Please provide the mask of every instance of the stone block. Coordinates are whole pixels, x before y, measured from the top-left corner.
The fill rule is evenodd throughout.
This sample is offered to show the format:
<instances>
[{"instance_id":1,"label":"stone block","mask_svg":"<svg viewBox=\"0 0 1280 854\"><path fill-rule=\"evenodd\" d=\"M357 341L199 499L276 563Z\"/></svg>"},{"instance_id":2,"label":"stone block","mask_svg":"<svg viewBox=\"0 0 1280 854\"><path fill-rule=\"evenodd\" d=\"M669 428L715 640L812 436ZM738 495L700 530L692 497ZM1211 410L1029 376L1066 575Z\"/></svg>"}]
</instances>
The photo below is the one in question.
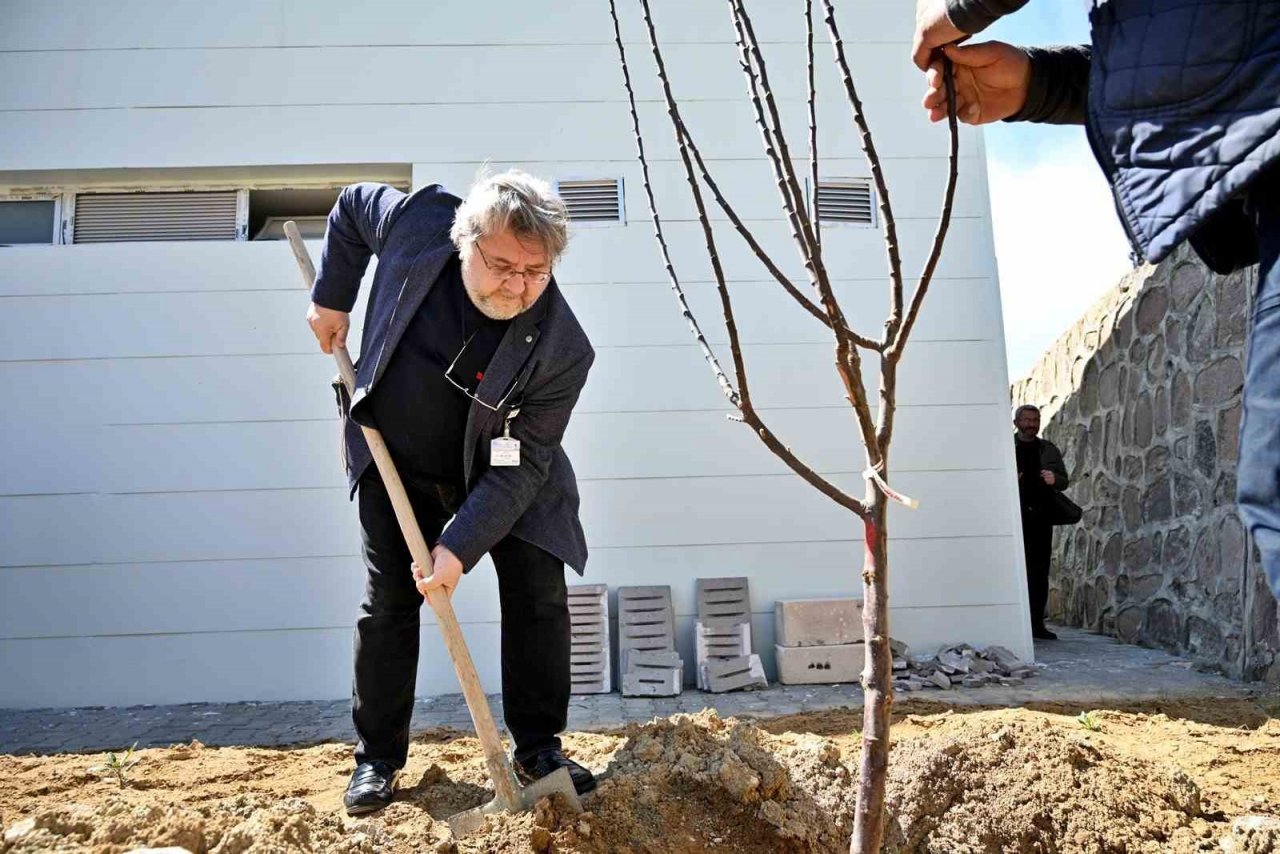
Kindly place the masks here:
<instances>
[{"instance_id":1,"label":"stone block","mask_svg":"<svg viewBox=\"0 0 1280 854\"><path fill-rule=\"evenodd\" d=\"M624 674L622 680L622 695L628 697L661 696L678 696L682 688L683 670L671 670L647 669L641 672Z\"/></svg>"},{"instance_id":2,"label":"stone block","mask_svg":"<svg viewBox=\"0 0 1280 854\"><path fill-rule=\"evenodd\" d=\"M759 655L749 655L729 659L709 661L699 667L699 687L703 690L718 693L740 690L766 688L768 684Z\"/></svg>"},{"instance_id":3,"label":"stone block","mask_svg":"<svg viewBox=\"0 0 1280 854\"><path fill-rule=\"evenodd\" d=\"M623 673L633 673L648 669L655 669L664 670L683 667L683 661L676 651L646 651L625 649L620 652L620 666Z\"/></svg>"},{"instance_id":4,"label":"stone block","mask_svg":"<svg viewBox=\"0 0 1280 854\"><path fill-rule=\"evenodd\" d=\"M851 598L833 598L829 599L807 599L777 600L775 607L775 636L778 646L795 647L850 644L862 640L862 604L860 600Z\"/></svg>"},{"instance_id":5,"label":"stone block","mask_svg":"<svg viewBox=\"0 0 1280 854\"><path fill-rule=\"evenodd\" d=\"M715 621L722 620L729 624L745 621L749 623L751 614L748 581L747 577L732 577L728 578L701 578L696 580L697 618L704 623L711 624Z\"/></svg>"},{"instance_id":6,"label":"stone block","mask_svg":"<svg viewBox=\"0 0 1280 854\"><path fill-rule=\"evenodd\" d=\"M639 586L618 588L618 604L619 650L665 651L674 649L674 619L669 586Z\"/></svg>"},{"instance_id":7,"label":"stone block","mask_svg":"<svg viewBox=\"0 0 1280 854\"><path fill-rule=\"evenodd\" d=\"M775 646L779 683L784 684L829 684L858 682L865 663L865 643L858 642L838 645L791 647L779 644Z\"/></svg>"},{"instance_id":8,"label":"stone block","mask_svg":"<svg viewBox=\"0 0 1280 854\"><path fill-rule=\"evenodd\" d=\"M611 649L608 628L608 594L606 585L575 585L568 588L568 602L571 628L570 669L572 694L609 693L612 689Z\"/></svg>"},{"instance_id":9,"label":"stone block","mask_svg":"<svg viewBox=\"0 0 1280 854\"><path fill-rule=\"evenodd\" d=\"M607 672L602 676L591 676L571 674L571 695L607 694L612 692L612 686L610 676Z\"/></svg>"},{"instance_id":10,"label":"stone block","mask_svg":"<svg viewBox=\"0 0 1280 854\"><path fill-rule=\"evenodd\" d=\"M711 659L736 657L750 655L752 651L751 628L750 623L737 623L724 629L715 625L709 626L698 620L695 627L696 660L700 665Z\"/></svg>"}]
</instances>

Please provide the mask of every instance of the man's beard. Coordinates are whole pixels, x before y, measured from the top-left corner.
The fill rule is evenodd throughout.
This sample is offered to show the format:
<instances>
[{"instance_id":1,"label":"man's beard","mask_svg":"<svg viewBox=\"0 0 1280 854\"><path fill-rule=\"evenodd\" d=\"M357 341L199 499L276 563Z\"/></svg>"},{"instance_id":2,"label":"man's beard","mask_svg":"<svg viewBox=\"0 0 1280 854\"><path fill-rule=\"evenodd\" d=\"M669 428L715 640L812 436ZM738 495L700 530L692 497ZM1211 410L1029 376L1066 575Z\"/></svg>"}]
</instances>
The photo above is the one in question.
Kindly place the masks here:
<instances>
[{"instance_id":1,"label":"man's beard","mask_svg":"<svg viewBox=\"0 0 1280 854\"><path fill-rule=\"evenodd\" d=\"M512 298L494 299L498 291L488 295L482 295L475 292L464 280L464 286L468 296L475 307L485 316L490 319L502 321L509 320L524 312L527 308L521 298Z\"/></svg>"}]
</instances>

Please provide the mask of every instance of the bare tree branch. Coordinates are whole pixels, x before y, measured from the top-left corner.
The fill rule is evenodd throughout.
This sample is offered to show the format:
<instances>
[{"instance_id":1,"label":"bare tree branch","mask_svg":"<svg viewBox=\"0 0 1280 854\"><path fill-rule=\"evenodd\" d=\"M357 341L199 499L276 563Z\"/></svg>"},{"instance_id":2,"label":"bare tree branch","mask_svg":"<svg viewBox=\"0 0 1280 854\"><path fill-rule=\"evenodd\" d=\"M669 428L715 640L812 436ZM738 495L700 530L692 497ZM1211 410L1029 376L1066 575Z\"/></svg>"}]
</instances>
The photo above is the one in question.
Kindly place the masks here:
<instances>
[{"instance_id":1,"label":"bare tree branch","mask_svg":"<svg viewBox=\"0 0 1280 854\"><path fill-rule=\"evenodd\" d=\"M819 255L821 251L821 226L818 207L818 159L815 70L813 15L812 0L805 0L806 36L806 57L808 92L810 175L812 199L813 203L812 212L813 232Z\"/></svg>"},{"instance_id":2,"label":"bare tree branch","mask_svg":"<svg viewBox=\"0 0 1280 854\"><path fill-rule=\"evenodd\" d=\"M918 285L912 297L903 325L893 339L888 349L888 356L894 360L899 359L914 324L938 263L951 218L955 191L958 177L958 129L955 107L954 73L951 59L943 57L943 71L948 103L948 125L950 134L949 153L949 173L940 215L930 253L922 271Z\"/></svg>"},{"instance_id":3,"label":"bare tree branch","mask_svg":"<svg viewBox=\"0 0 1280 854\"><path fill-rule=\"evenodd\" d=\"M735 408L741 408L741 397L726 375L703 333L687 302L685 295L674 268L662 228L653 193L635 99L618 20L615 0L608 0L630 108L634 135L643 176L643 181L656 238L659 244L672 289L676 296L682 315L687 322L723 392Z\"/></svg>"},{"instance_id":4,"label":"bare tree branch","mask_svg":"<svg viewBox=\"0 0 1280 854\"><path fill-rule=\"evenodd\" d=\"M882 454L886 454L892 435L895 416L894 394L896 389L897 368L927 292L937 265L950 222L958 173L958 127L955 111L954 71L951 60L943 57L943 74L948 103L949 155L949 173L939 220L931 250L912 298L902 326L891 332L882 361L881 407L878 419L877 435Z\"/></svg>"},{"instance_id":5,"label":"bare tree branch","mask_svg":"<svg viewBox=\"0 0 1280 854\"><path fill-rule=\"evenodd\" d=\"M733 357L739 394L730 400L741 411L743 420L755 430L765 444L794 472L825 495L862 518L868 512L862 502L844 492L801 461L769 428L752 404L732 304L715 244L714 236L689 155L690 137L680 118L656 36L648 0L640 0L654 58L688 180L703 230L717 285ZM655 228L682 311L697 335L702 334L685 300L669 257L654 199L649 171L640 133L638 115L614 0L609 1L615 32L615 39L623 69L644 183ZM700 338L705 350L709 349L704 339Z\"/></svg>"},{"instance_id":6,"label":"bare tree branch","mask_svg":"<svg viewBox=\"0 0 1280 854\"><path fill-rule=\"evenodd\" d=\"M765 60L755 40L749 17L741 0L728 0L738 40L741 67L746 78L757 121L774 173L779 192L791 223L802 260L834 323L840 312L832 294L830 298L835 310L828 306L829 281L812 230L802 192L796 179L783 129L769 85Z\"/></svg>"},{"instance_id":7,"label":"bare tree branch","mask_svg":"<svg viewBox=\"0 0 1280 854\"><path fill-rule=\"evenodd\" d=\"M737 32L742 68L749 82L749 92L768 155L803 258L822 299L823 305L832 321L837 344L835 365L855 414L870 463L879 464L880 452L867 394L862 378L861 359L814 242L806 214L789 201L788 189L793 196L799 191L783 136L775 101L769 88L767 72L751 22L742 0L728 0ZM772 136L778 147L776 151L770 145L770 119L772 119ZM761 102L761 90L769 110L768 118ZM760 75L758 81L752 64Z\"/></svg>"},{"instance_id":8,"label":"bare tree branch","mask_svg":"<svg viewBox=\"0 0 1280 854\"><path fill-rule=\"evenodd\" d=\"M816 305L797 288L781 271L760 245L721 192L717 183L712 177L699 151L682 119L677 119L680 132L687 143L702 176L717 203L757 257L785 290L808 312L830 329L832 322L822 308ZM856 336L860 340L866 342L863 346L879 346L879 342L874 342L861 336Z\"/></svg>"},{"instance_id":9,"label":"bare tree branch","mask_svg":"<svg viewBox=\"0 0 1280 854\"><path fill-rule=\"evenodd\" d=\"M867 505L836 487L804 463L785 445L776 436L762 421L754 407L743 407L743 421L754 428L766 446L804 480L840 505L852 511L861 518L866 519L870 510Z\"/></svg>"},{"instance_id":10,"label":"bare tree branch","mask_svg":"<svg viewBox=\"0 0 1280 854\"><path fill-rule=\"evenodd\" d=\"M871 170L876 189L885 230L885 238L891 282L891 299L890 316L886 324L886 339L891 337L901 323L903 306L903 292L902 269L896 227L881 162L865 119L864 111L856 90L844 50L842 39L839 34L832 0L824 0L825 18L837 63L840 69L847 98L852 108L854 121L859 131L861 146Z\"/></svg>"}]
</instances>

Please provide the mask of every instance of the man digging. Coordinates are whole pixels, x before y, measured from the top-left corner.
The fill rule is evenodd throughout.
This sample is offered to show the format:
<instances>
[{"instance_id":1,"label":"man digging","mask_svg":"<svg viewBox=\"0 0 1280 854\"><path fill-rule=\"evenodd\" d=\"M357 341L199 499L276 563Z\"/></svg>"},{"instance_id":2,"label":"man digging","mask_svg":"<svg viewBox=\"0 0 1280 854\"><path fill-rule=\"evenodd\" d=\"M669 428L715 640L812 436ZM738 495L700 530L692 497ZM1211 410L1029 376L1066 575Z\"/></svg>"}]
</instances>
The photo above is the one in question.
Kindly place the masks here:
<instances>
[{"instance_id":1,"label":"man digging","mask_svg":"<svg viewBox=\"0 0 1280 854\"><path fill-rule=\"evenodd\" d=\"M355 632L353 702L357 765L343 798L348 815L376 811L391 802L397 773L407 761L419 645L419 612L426 592L439 586L451 595L461 578L488 552L497 570L500 600L503 709L518 775L529 782L566 766L579 794L595 789L592 773L563 755L558 734L566 727L570 685L570 626L563 566L583 572L587 556L574 471L560 443L595 354L550 272L567 243L567 211L546 183L515 170L478 181L463 201L435 184L408 195L386 185L356 184L344 189L331 213L307 319L324 353L345 342L352 308L371 255L378 255L351 399L336 383L344 424L344 454L351 491L357 493L367 583ZM390 450L431 553L431 571L413 564L389 498L358 425L378 427Z\"/></svg>"}]
</instances>

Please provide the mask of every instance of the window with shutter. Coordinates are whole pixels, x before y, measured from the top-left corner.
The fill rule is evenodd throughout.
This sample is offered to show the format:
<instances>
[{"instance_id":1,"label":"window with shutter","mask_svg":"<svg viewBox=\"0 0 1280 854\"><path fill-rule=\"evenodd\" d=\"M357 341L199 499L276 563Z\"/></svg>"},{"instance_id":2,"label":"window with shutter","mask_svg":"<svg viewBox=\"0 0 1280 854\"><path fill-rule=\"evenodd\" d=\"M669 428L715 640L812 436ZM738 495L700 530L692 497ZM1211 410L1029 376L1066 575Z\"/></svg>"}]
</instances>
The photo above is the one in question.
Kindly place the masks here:
<instances>
[{"instance_id":1,"label":"window with shutter","mask_svg":"<svg viewBox=\"0 0 1280 854\"><path fill-rule=\"evenodd\" d=\"M874 197L870 181L866 179L827 179L818 181L817 198L817 215L820 223L850 223L868 226L875 226Z\"/></svg>"},{"instance_id":2,"label":"window with shutter","mask_svg":"<svg viewBox=\"0 0 1280 854\"><path fill-rule=\"evenodd\" d=\"M625 222L621 179L577 179L557 181L557 192L568 208L570 219L576 222Z\"/></svg>"},{"instance_id":3,"label":"window with shutter","mask_svg":"<svg viewBox=\"0 0 1280 854\"><path fill-rule=\"evenodd\" d=\"M86 193L75 196L73 243L152 241L237 240L237 190L213 192Z\"/></svg>"}]
</instances>

